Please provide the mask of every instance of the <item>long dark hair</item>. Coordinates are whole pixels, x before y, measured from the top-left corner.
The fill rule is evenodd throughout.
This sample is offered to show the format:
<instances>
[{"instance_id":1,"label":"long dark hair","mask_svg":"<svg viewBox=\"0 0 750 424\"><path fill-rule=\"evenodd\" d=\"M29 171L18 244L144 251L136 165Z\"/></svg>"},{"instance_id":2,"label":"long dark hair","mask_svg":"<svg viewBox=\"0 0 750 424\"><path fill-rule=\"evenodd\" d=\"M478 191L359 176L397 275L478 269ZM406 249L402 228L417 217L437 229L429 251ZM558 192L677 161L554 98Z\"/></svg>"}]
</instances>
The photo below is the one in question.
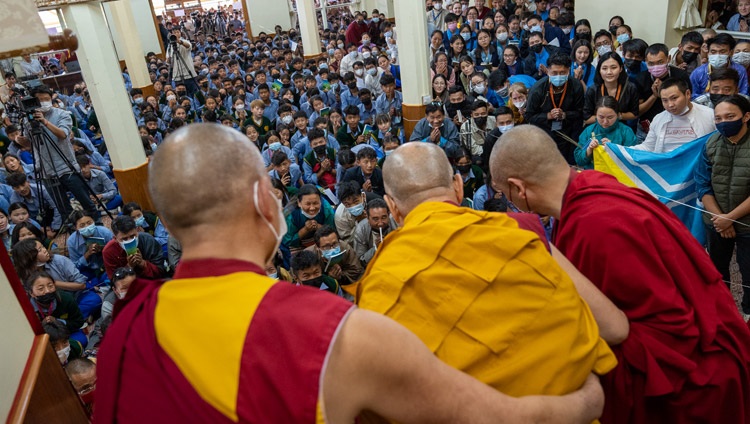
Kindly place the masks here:
<instances>
[{"instance_id":1,"label":"long dark hair","mask_svg":"<svg viewBox=\"0 0 750 424\"><path fill-rule=\"evenodd\" d=\"M599 57L599 59L594 77L594 85L598 88L604 83L603 79L600 73L603 63L610 59L615 60L619 67L621 71L618 80L618 84L623 85L627 82L627 74L624 67L623 61L619 54L613 51L605 54Z\"/></svg>"},{"instance_id":2,"label":"long dark hair","mask_svg":"<svg viewBox=\"0 0 750 424\"><path fill-rule=\"evenodd\" d=\"M11 249L14 265L18 275L22 281L27 279L33 272L37 270L37 256L38 252L36 247L37 239L28 239L19 242Z\"/></svg>"},{"instance_id":3,"label":"long dark hair","mask_svg":"<svg viewBox=\"0 0 750 424\"><path fill-rule=\"evenodd\" d=\"M39 241L44 240L44 235L41 230L29 221L25 221L16 225L13 230L11 236L11 246L15 246L19 242L20 234L21 229L26 229L32 233Z\"/></svg>"}]
</instances>

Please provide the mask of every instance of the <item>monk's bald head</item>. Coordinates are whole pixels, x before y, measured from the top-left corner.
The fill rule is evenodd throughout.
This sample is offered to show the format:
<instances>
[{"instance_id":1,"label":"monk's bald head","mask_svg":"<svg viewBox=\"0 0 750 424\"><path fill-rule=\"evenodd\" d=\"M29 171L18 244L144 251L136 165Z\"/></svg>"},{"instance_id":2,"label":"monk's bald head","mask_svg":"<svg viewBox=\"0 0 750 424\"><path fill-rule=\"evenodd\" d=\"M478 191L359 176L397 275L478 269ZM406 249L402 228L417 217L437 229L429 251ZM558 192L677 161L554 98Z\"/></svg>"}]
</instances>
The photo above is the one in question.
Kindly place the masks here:
<instances>
[{"instance_id":1,"label":"monk's bald head","mask_svg":"<svg viewBox=\"0 0 750 424\"><path fill-rule=\"evenodd\" d=\"M556 144L546 132L532 125L523 125L514 128L503 134L494 146L490 156L490 169L493 180L499 188L506 188L508 178L516 178L524 181L529 184L542 185L551 178L555 178L562 172L568 172L568 164L560 153Z\"/></svg>"},{"instance_id":2,"label":"monk's bald head","mask_svg":"<svg viewBox=\"0 0 750 424\"><path fill-rule=\"evenodd\" d=\"M385 161L383 171L384 185L387 193L396 203L405 215L406 214L427 199L452 192L454 175L452 167L444 151L433 143L410 142L396 149L392 155Z\"/></svg>"},{"instance_id":3,"label":"monk's bald head","mask_svg":"<svg viewBox=\"0 0 750 424\"><path fill-rule=\"evenodd\" d=\"M193 124L181 128L166 138L155 153L150 163L149 176L149 190L155 207L173 233L179 238L179 233L190 228L230 222L237 217L248 213L248 205L252 205L253 186L255 182L265 175L263 162L259 152L244 135L230 128L214 124Z\"/></svg>"}]
</instances>

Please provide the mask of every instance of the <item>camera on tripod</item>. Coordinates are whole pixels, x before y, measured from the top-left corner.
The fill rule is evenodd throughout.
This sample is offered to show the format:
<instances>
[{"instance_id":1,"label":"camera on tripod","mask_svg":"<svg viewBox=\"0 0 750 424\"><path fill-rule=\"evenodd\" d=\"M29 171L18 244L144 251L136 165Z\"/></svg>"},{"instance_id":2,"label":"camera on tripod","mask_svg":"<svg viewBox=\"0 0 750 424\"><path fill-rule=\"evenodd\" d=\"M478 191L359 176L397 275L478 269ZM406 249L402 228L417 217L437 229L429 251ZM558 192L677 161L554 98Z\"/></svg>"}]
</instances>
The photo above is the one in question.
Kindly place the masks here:
<instances>
[{"instance_id":1,"label":"camera on tripod","mask_svg":"<svg viewBox=\"0 0 750 424\"><path fill-rule=\"evenodd\" d=\"M41 104L39 100L35 96L25 95L21 100L21 109L28 121L34 129L40 125L38 121L34 118L34 114L41 108Z\"/></svg>"},{"instance_id":2,"label":"camera on tripod","mask_svg":"<svg viewBox=\"0 0 750 424\"><path fill-rule=\"evenodd\" d=\"M177 39L176 35L172 34L170 35L169 36L169 41L171 44L175 44L177 43Z\"/></svg>"}]
</instances>

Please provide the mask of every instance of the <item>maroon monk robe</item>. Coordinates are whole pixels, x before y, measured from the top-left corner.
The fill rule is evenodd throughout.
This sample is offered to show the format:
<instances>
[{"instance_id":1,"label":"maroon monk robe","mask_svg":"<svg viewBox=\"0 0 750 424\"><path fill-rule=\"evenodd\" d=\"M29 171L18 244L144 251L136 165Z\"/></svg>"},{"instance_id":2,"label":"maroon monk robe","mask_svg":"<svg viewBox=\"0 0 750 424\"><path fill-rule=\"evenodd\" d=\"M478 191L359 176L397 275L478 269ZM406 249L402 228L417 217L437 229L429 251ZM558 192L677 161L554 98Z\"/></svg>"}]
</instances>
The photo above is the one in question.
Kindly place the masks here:
<instances>
[{"instance_id":1,"label":"maroon monk robe","mask_svg":"<svg viewBox=\"0 0 750 424\"><path fill-rule=\"evenodd\" d=\"M654 197L641 190L624 186L611 176L595 171L571 172L570 182L563 199L561 214L553 234L553 242L569 260L627 315L630 323L630 335L622 344L612 347L618 359L618 366L601 380L607 397L601 423L750 423L750 332L741 318L730 293L706 252L674 214Z\"/></svg>"}]
</instances>

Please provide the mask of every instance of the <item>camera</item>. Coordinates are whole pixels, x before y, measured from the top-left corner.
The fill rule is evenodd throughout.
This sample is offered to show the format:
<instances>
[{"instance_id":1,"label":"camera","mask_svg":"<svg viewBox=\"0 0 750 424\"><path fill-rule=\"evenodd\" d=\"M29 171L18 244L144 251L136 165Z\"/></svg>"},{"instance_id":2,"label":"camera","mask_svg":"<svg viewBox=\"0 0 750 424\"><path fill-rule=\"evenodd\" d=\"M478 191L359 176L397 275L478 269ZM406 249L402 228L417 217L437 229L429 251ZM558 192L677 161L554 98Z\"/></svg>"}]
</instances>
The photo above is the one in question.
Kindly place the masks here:
<instances>
[{"instance_id":1,"label":"camera","mask_svg":"<svg viewBox=\"0 0 750 424\"><path fill-rule=\"evenodd\" d=\"M177 39L176 35L172 34L170 35L169 36L169 42L172 43L177 43Z\"/></svg>"}]
</instances>

